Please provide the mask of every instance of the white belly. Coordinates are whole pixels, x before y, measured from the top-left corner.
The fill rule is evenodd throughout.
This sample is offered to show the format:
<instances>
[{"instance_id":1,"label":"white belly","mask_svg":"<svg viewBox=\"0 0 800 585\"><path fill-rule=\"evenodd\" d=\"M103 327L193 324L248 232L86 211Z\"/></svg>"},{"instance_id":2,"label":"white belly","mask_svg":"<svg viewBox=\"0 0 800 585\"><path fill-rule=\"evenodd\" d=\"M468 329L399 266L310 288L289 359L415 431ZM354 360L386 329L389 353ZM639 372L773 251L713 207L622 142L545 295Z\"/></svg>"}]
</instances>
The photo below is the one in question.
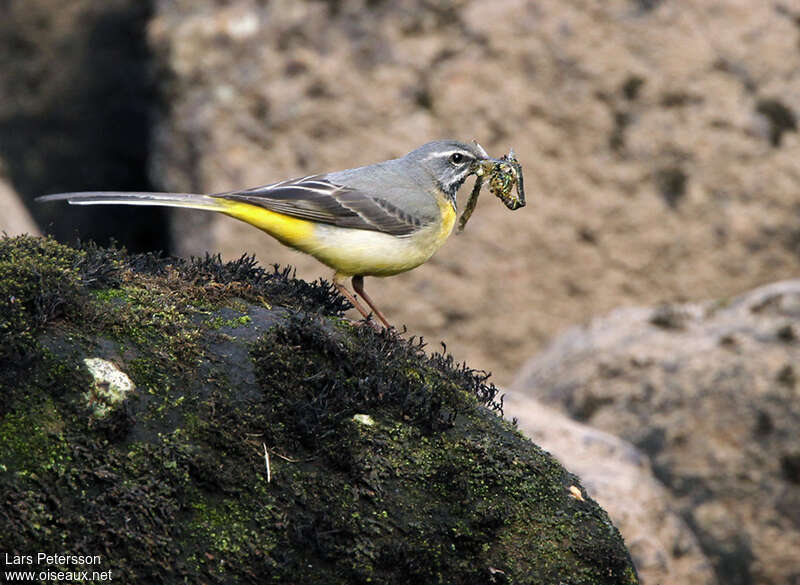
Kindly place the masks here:
<instances>
[{"instance_id":1,"label":"white belly","mask_svg":"<svg viewBox=\"0 0 800 585\"><path fill-rule=\"evenodd\" d=\"M313 244L303 250L343 275L388 276L412 269L427 261L445 240L450 230L442 237L442 225L431 225L409 236L399 237L368 230L350 229L327 225L316 225L314 231Z\"/></svg>"}]
</instances>

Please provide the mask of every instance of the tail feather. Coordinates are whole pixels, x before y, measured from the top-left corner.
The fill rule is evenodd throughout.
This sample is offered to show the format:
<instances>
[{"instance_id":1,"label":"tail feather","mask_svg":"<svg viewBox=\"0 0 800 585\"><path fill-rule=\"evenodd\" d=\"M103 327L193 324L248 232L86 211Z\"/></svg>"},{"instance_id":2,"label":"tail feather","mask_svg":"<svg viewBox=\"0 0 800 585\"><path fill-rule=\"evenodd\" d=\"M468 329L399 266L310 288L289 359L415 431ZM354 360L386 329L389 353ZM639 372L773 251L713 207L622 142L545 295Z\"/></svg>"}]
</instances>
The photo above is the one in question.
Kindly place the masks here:
<instances>
[{"instance_id":1,"label":"tail feather","mask_svg":"<svg viewBox=\"0 0 800 585\"><path fill-rule=\"evenodd\" d=\"M96 205L109 204L177 207L218 211L225 209L224 204L220 200L208 195L181 193L124 192L101 191L97 192L82 192L62 193L37 197L36 202L66 201L75 205Z\"/></svg>"}]
</instances>

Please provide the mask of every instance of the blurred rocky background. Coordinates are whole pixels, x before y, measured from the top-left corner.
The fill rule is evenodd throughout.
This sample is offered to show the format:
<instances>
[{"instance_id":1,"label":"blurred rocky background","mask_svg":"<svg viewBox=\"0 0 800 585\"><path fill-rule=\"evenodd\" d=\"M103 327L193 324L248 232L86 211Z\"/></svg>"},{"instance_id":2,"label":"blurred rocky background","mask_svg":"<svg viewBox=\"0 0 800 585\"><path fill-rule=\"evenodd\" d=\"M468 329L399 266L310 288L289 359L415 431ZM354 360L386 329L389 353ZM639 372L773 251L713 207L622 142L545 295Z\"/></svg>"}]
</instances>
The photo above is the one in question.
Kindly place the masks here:
<instances>
[{"instance_id":1,"label":"blurred rocky background","mask_svg":"<svg viewBox=\"0 0 800 585\"><path fill-rule=\"evenodd\" d=\"M221 191L398 157L426 141L446 137L478 140L495 156L513 146L524 168L529 206L513 214L485 193L464 234L453 237L429 263L407 274L367 282L371 294L391 320L434 343L443 340L458 359L493 372L496 383L515 382L515 394L536 398L631 442L640 454L648 492L666 494L665 507L652 508L653 518L675 517L638 560L657 569L645 582L686 583L679 570L718 584L800 584L800 554L790 555L800 529L800 452L796 442L797 313L792 309L764 334L750 323L737 339L735 319L766 315L757 311L733 313L730 340L719 335L707 305L674 305L717 298L721 304L754 287L794 277L800 267L800 5L793 1L707 0L340 0L5 0L0 32L0 174L10 189L0 189L0 213L15 190L43 231L65 238L116 239L134 250L163 249L184 255L218 251L227 259L254 251L263 263L294 264L303 278L330 277L328 270L237 221L196 212L31 205L34 195L67 190L118 189ZM605 349L614 359L596 357L592 343L566 329L614 309L635 306L659 307L612 314L626 326ZM517 373L524 362L546 348L547 363L581 364L549 377ZM780 365L761 367L765 383L750 373L772 342L783 351ZM664 352L641 367L636 360L652 346Z\"/></svg>"},{"instance_id":2,"label":"blurred rocky background","mask_svg":"<svg viewBox=\"0 0 800 585\"><path fill-rule=\"evenodd\" d=\"M636 486L634 493L619 499L619 488L599 486L592 495L610 509L602 499L622 501L621 522L629 522L650 490L652 475L666 488L664 502L690 526L722 584L800 584L800 353L800 279L766 285L730 301L669 305L652 308L623 308L566 332L524 366L512 391L560 408L574 419L630 441L651 467L639 470L640 479L623 484ZM520 418L534 425L535 432L546 436L538 443L553 451L582 477L592 477L626 450L617 448L612 456L600 455L594 443L576 445L561 456L556 446L547 446L555 429L530 415L535 408L518 409ZM661 551L681 551L679 533L664 535L665 521L650 522L641 513L625 535L644 531L657 541L677 544L663 547ZM595 452L589 471L582 473L568 461ZM675 564L670 555L647 554L639 559L663 559L663 569ZM626 466L615 465L612 477L619 478ZM698 576L673 582L698 583ZM646 506L652 516L659 507Z\"/></svg>"}]
</instances>

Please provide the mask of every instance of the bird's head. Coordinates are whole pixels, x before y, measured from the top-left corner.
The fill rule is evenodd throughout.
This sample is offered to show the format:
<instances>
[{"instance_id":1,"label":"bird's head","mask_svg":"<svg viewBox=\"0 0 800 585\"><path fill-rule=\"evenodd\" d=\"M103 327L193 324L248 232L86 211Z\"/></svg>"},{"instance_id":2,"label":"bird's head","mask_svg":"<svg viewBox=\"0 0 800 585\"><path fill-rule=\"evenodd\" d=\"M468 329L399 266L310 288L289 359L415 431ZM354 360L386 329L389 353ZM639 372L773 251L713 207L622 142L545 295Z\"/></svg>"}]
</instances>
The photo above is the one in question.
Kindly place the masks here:
<instances>
[{"instance_id":1,"label":"bird's head","mask_svg":"<svg viewBox=\"0 0 800 585\"><path fill-rule=\"evenodd\" d=\"M438 187L455 203L457 191L470 175L477 175L481 181L484 176L489 177L491 190L511 209L516 209L525 205L524 194L522 190L522 180L521 167L513 156L513 151L501 159L493 159L476 141L465 143L453 140L443 140L426 144L409 153L406 158L423 168L428 175L436 181ZM516 196L511 194L511 190L514 186L518 187ZM495 189L495 185L504 185L504 187Z\"/></svg>"}]
</instances>

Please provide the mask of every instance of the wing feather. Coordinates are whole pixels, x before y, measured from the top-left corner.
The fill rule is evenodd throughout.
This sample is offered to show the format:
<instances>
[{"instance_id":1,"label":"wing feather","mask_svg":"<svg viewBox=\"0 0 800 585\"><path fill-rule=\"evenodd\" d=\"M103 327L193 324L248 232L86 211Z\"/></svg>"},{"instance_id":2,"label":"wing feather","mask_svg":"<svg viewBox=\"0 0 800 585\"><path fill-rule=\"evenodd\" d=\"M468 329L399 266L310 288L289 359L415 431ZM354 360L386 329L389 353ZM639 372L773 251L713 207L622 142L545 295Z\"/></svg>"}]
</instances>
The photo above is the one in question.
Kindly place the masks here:
<instances>
[{"instance_id":1,"label":"wing feather","mask_svg":"<svg viewBox=\"0 0 800 585\"><path fill-rule=\"evenodd\" d=\"M244 202L298 218L344 227L371 230L398 236L407 236L419 230L425 222L404 211L385 199L370 193L333 182L324 175L313 175L264 186L214 195L212 197Z\"/></svg>"}]
</instances>

